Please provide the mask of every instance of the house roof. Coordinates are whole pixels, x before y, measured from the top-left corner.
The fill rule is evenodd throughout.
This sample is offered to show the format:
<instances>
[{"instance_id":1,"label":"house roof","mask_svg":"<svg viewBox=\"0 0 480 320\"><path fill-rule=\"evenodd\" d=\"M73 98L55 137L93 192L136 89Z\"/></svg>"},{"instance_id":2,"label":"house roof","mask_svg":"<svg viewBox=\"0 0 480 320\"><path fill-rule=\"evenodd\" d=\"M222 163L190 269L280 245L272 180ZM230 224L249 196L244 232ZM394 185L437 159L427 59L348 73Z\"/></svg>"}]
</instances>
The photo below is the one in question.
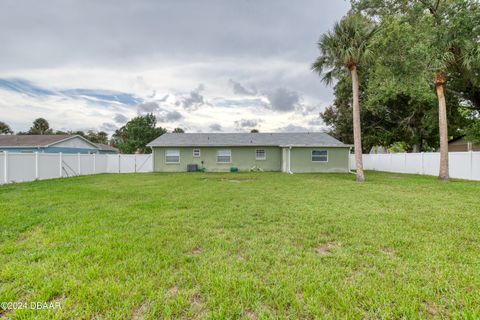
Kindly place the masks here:
<instances>
[{"instance_id":1,"label":"house roof","mask_svg":"<svg viewBox=\"0 0 480 320\"><path fill-rule=\"evenodd\" d=\"M465 135L463 135L458 137L453 139L452 139L448 141L449 144L452 143L462 140L462 139L465 140Z\"/></svg>"},{"instance_id":2,"label":"house roof","mask_svg":"<svg viewBox=\"0 0 480 320\"><path fill-rule=\"evenodd\" d=\"M79 135L0 135L0 147L47 147L58 143L64 141L72 139L77 137L85 141L90 144L94 147L97 147L93 143L84 138Z\"/></svg>"},{"instance_id":3,"label":"house roof","mask_svg":"<svg viewBox=\"0 0 480 320\"><path fill-rule=\"evenodd\" d=\"M99 149L100 150L113 151L117 152L120 151L116 148L112 146L104 144L98 143L94 143Z\"/></svg>"},{"instance_id":4,"label":"house roof","mask_svg":"<svg viewBox=\"0 0 480 320\"><path fill-rule=\"evenodd\" d=\"M147 146L154 147L175 147L190 146L194 147L239 146L291 146L306 147L313 146L336 147L351 147L345 144L325 133L315 132L308 132L306 133L168 133L164 134L148 144Z\"/></svg>"}]
</instances>

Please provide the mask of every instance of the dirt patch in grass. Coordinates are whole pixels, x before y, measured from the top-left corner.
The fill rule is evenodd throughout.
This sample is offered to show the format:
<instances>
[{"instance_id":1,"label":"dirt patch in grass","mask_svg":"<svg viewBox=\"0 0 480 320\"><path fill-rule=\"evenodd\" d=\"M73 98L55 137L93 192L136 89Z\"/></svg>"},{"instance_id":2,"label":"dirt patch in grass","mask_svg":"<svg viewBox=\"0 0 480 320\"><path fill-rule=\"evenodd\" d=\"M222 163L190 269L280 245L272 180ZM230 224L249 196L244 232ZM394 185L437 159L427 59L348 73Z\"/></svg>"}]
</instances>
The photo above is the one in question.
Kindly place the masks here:
<instances>
[{"instance_id":1,"label":"dirt patch in grass","mask_svg":"<svg viewBox=\"0 0 480 320\"><path fill-rule=\"evenodd\" d=\"M136 320L145 319L147 313L150 306L149 303L145 302L135 309L134 310L132 314L132 320Z\"/></svg>"},{"instance_id":2,"label":"dirt patch in grass","mask_svg":"<svg viewBox=\"0 0 480 320\"><path fill-rule=\"evenodd\" d=\"M221 181L227 182L238 183L252 181L252 179L228 179L222 178Z\"/></svg>"},{"instance_id":3,"label":"dirt patch in grass","mask_svg":"<svg viewBox=\"0 0 480 320\"><path fill-rule=\"evenodd\" d=\"M0 319L12 319L10 318L13 314L13 310L8 310L0 309Z\"/></svg>"},{"instance_id":4,"label":"dirt patch in grass","mask_svg":"<svg viewBox=\"0 0 480 320\"><path fill-rule=\"evenodd\" d=\"M207 310L204 305L204 302L201 296L197 293L196 293L191 296L190 301L191 309L194 314L199 316L203 316L207 311Z\"/></svg>"},{"instance_id":5,"label":"dirt patch in grass","mask_svg":"<svg viewBox=\"0 0 480 320\"><path fill-rule=\"evenodd\" d=\"M247 310L246 312L245 310L245 315L247 319L253 320L257 320L258 318L257 314L253 311L251 310Z\"/></svg>"},{"instance_id":6,"label":"dirt patch in grass","mask_svg":"<svg viewBox=\"0 0 480 320\"><path fill-rule=\"evenodd\" d=\"M327 242L315 248L315 253L321 256L325 256L330 254L332 249L336 247L338 245L334 242Z\"/></svg>"},{"instance_id":7,"label":"dirt patch in grass","mask_svg":"<svg viewBox=\"0 0 480 320\"><path fill-rule=\"evenodd\" d=\"M179 289L177 285L175 285L173 286L167 290L166 295L168 297L173 297L177 295L179 291Z\"/></svg>"},{"instance_id":8,"label":"dirt patch in grass","mask_svg":"<svg viewBox=\"0 0 480 320\"><path fill-rule=\"evenodd\" d=\"M389 257L394 257L396 254L396 250L393 248L389 247L385 247L381 249L381 252Z\"/></svg>"},{"instance_id":9,"label":"dirt patch in grass","mask_svg":"<svg viewBox=\"0 0 480 320\"><path fill-rule=\"evenodd\" d=\"M190 252L190 254L188 255L193 256L197 256L201 254L202 252L202 248L198 247L194 247Z\"/></svg>"},{"instance_id":10,"label":"dirt patch in grass","mask_svg":"<svg viewBox=\"0 0 480 320\"><path fill-rule=\"evenodd\" d=\"M203 177L202 178L203 181L211 181L216 182L214 181L229 182L237 182L235 183L244 182L253 181L257 179L250 177L243 177L240 175L235 175L231 174L233 175L223 176L215 176L215 175Z\"/></svg>"},{"instance_id":11,"label":"dirt patch in grass","mask_svg":"<svg viewBox=\"0 0 480 320\"><path fill-rule=\"evenodd\" d=\"M439 314L439 311L436 305L431 302L427 301L426 300L423 304L425 312L432 316L435 316Z\"/></svg>"}]
</instances>

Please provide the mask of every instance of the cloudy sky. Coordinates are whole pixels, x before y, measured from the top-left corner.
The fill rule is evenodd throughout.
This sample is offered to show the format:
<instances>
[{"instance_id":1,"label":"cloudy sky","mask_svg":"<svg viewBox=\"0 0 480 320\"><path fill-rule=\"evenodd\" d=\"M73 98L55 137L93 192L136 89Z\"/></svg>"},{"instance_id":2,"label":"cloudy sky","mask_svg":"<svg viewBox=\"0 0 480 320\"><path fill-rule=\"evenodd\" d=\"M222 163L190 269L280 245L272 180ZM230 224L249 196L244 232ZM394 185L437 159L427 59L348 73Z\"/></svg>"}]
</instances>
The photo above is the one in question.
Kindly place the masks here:
<instances>
[{"instance_id":1,"label":"cloudy sky","mask_svg":"<svg viewBox=\"0 0 480 320\"><path fill-rule=\"evenodd\" d=\"M53 128L63 130L103 130L110 133L133 117L150 112L156 113L159 125L172 129L179 126L190 132L227 132L248 131L255 127L263 132L282 131L321 130L323 126L317 114L332 102L332 89L320 83L319 78L309 70L318 52L315 44L321 34L329 29L349 8L348 1L340 0L135 0L52 0L47 2L35 0L2 0L0 6L0 120L8 123L15 131L26 130L37 116L46 118Z\"/></svg>"}]
</instances>

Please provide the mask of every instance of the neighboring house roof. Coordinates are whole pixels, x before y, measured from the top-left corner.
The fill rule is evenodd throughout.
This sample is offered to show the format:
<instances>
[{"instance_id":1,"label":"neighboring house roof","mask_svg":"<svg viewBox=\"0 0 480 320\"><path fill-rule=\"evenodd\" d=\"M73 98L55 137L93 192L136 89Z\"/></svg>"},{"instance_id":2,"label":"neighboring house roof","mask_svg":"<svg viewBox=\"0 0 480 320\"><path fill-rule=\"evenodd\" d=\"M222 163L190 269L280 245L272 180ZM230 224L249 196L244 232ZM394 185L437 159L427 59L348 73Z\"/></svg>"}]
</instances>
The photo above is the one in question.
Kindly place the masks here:
<instances>
[{"instance_id":1,"label":"neighboring house roof","mask_svg":"<svg viewBox=\"0 0 480 320\"><path fill-rule=\"evenodd\" d=\"M462 141L462 140L466 142L465 135L461 135L463 136L460 136L456 138L452 139L448 141L449 145L451 143L454 143L458 141Z\"/></svg>"},{"instance_id":2,"label":"neighboring house roof","mask_svg":"<svg viewBox=\"0 0 480 320\"><path fill-rule=\"evenodd\" d=\"M91 147L97 148L97 146L88 140L79 135L0 135L0 147L48 147L59 143L65 141L75 138L79 138L83 140L93 146Z\"/></svg>"},{"instance_id":3,"label":"neighboring house roof","mask_svg":"<svg viewBox=\"0 0 480 320\"><path fill-rule=\"evenodd\" d=\"M105 144L98 143L94 143L97 147L99 150L108 151L112 151L117 152L120 151L116 148Z\"/></svg>"},{"instance_id":4,"label":"neighboring house roof","mask_svg":"<svg viewBox=\"0 0 480 320\"><path fill-rule=\"evenodd\" d=\"M168 133L164 134L148 144L147 146L154 147L175 147L190 146L194 147L237 146L294 146L303 147L313 146L336 147L351 147L345 144L325 133L315 132L308 132L306 133Z\"/></svg>"}]
</instances>

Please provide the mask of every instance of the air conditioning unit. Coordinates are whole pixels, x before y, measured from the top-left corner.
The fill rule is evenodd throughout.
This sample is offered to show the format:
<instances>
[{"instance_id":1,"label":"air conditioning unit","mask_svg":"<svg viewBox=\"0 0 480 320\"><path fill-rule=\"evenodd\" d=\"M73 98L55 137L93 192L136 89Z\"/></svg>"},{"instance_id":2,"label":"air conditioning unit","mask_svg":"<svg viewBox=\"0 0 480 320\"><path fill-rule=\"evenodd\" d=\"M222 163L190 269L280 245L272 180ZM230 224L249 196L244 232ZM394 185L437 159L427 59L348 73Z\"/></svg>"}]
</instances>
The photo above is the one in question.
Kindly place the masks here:
<instances>
[{"instance_id":1,"label":"air conditioning unit","mask_svg":"<svg viewBox=\"0 0 480 320\"><path fill-rule=\"evenodd\" d=\"M196 164L188 164L187 167L187 172L194 172L198 171L198 165Z\"/></svg>"}]
</instances>

